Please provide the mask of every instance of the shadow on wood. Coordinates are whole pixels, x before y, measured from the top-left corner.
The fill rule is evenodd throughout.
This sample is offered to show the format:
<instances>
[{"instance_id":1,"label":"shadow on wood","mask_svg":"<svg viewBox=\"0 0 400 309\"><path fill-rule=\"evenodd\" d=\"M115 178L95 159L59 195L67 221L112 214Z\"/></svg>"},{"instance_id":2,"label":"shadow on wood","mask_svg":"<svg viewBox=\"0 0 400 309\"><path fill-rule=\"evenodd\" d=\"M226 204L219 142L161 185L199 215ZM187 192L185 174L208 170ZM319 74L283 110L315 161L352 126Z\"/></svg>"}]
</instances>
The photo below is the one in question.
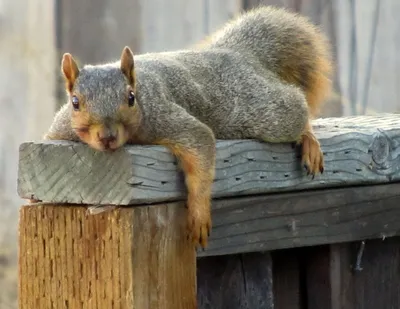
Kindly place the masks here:
<instances>
[{"instance_id":1,"label":"shadow on wood","mask_svg":"<svg viewBox=\"0 0 400 309\"><path fill-rule=\"evenodd\" d=\"M216 308L221 309L273 309L273 291L272 268L272 260L269 253L250 253L238 255L222 256L202 258L198 260L197 276L198 288L198 309L212 309Z\"/></svg>"}]
</instances>

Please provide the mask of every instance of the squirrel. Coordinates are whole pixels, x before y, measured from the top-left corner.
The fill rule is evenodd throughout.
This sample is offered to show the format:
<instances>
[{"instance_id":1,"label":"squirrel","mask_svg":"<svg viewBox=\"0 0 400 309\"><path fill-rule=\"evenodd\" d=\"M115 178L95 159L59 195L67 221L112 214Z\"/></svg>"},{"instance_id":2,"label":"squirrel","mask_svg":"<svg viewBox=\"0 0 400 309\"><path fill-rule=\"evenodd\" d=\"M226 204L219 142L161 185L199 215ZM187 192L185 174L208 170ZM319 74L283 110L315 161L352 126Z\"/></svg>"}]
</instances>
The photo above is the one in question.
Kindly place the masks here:
<instances>
[{"instance_id":1,"label":"squirrel","mask_svg":"<svg viewBox=\"0 0 400 309\"><path fill-rule=\"evenodd\" d=\"M113 151L127 144L165 145L177 159L185 177L188 236L196 246L206 249L212 225L210 208L212 187L215 175L216 139L254 139L265 142L276 143L290 142L301 146L301 161L309 176L323 173L324 162L320 144L313 131L310 121L332 88L330 76L332 68L329 42L322 32L305 17L285 9L269 6L263 6L239 14L196 46L182 50L147 53L135 55L128 46L124 47L119 59L114 62L91 65L87 64L79 68L71 53L64 53L61 64L68 100L57 113L44 139L80 141L99 151Z\"/></svg>"}]
</instances>

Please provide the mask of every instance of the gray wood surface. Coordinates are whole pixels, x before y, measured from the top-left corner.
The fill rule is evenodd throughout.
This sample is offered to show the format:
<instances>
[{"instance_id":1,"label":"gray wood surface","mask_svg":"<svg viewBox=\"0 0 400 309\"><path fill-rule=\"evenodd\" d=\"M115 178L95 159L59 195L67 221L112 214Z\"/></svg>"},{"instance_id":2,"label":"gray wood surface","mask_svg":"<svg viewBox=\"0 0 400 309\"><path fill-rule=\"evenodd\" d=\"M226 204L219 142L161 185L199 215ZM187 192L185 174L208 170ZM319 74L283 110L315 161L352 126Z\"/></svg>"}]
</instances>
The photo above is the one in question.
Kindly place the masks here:
<instances>
[{"instance_id":1,"label":"gray wood surface","mask_svg":"<svg viewBox=\"0 0 400 309\"><path fill-rule=\"evenodd\" d=\"M212 207L213 226L207 250L198 252L198 256L206 256L265 251L280 249L338 243L373 238L383 239L400 234L400 183L382 185L364 186L279 194L234 198L214 201Z\"/></svg>"},{"instance_id":2,"label":"gray wood surface","mask_svg":"<svg viewBox=\"0 0 400 309\"><path fill-rule=\"evenodd\" d=\"M273 295L274 301L274 309L303 309L304 297L302 294L303 290L302 289L301 275L304 269L300 263L299 252L303 248L293 248L295 249L277 250L271 252L273 267L273 287L274 291Z\"/></svg>"},{"instance_id":3,"label":"gray wood surface","mask_svg":"<svg viewBox=\"0 0 400 309\"><path fill-rule=\"evenodd\" d=\"M356 185L361 184L386 183L400 180L400 115L372 116L323 119L314 121L314 127L325 155L325 173L312 179L300 165L299 150L289 143L275 144L263 143L251 140L219 141L217 148L217 167L213 190L213 198L255 194ZM165 147L157 146L128 146L111 154L98 152L81 143L61 142L27 142L20 146L18 193L23 198L31 198L54 203L75 203L115 205L141 204L185 199L186 191L183 181L183 174L177 170L176 160Z\"/></svg>"},{"instance_id":4,"label":"gray wood surface","mask_svg":"<svg viewBox=\"0 0 400 309\"><path fill-rule=\"evenodd\" d=\"M250 254L211 257L199 259L197 265L197 269L198 309L209 309L213 308L224 309L273 309L274 308L272 263L273 264L270 253L248 253Z\"/></svg>"},{"instance_id":5,"label":"gray wood surface","mask_svg":"<svg viewBox=\"0 0 400 309\"><path fill-rule=\"evenodd\" d=\"M354 271L360 246L359 242L338 245L337 267L334 269L330 268L330 282L338 285L338 291L331 296L335 301L331 307L316 307L314 308L339 309L359 309L392 308L400 308L400 237L394 237L386 240L374 240L366 241L363 253L360 259L360 271ZM329 280L329 276L325 280Z\"/></svg>"},{"instance_id":6,"label":"gray wood surface","mask_svg":"<svg viewBox=\"0 0 400 309\"><path fill-rule=\"evenodd\" d=\"M360 252L360 242L353 242L320 247L302 248L309 252L306 257L311 264L305 268L307 282L303 289L307 294L307 309L357 309L400 308L400 237L392 237L384 240L378 239L366 241L361 255ZM359 270L355 270L357 261L360 261Z\"/></svg>"}]
</instances>

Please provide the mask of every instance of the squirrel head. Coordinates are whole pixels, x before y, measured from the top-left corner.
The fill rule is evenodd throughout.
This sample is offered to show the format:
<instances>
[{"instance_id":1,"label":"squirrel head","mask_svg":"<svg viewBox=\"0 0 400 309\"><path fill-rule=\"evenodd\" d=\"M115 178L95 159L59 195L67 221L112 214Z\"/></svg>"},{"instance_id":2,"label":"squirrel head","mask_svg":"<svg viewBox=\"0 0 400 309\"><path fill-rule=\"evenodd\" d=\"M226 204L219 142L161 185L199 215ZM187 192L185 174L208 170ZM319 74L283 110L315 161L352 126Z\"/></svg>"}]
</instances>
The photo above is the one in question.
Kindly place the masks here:
<instances>
[{"instance_id":1,"label":"squirrel head","mask_svg":"<svg viewBox=\"0 0 400 309\"><path fill-rule=\"evenodd\" d=\"M124 47L119 62L109 64L87 65L80 70L71 54L65 53L62 59L61 67L65 82L66 89L71 107L71 126L81 141L98 150L114 150L122 146L135 135L141 119L141 112L136 103L136 85L133 53L129 47Z\"/></svg>"}]
</instances>

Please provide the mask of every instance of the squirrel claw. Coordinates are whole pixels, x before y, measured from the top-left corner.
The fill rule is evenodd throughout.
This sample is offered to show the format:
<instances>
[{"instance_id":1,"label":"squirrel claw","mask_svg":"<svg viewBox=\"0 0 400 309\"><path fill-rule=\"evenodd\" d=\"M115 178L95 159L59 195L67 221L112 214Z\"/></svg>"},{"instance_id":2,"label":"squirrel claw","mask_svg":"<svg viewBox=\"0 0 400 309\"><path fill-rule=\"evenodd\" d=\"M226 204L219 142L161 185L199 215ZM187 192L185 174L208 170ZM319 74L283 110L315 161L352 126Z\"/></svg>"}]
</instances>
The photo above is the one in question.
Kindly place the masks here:
<instances>
[{"instance_id":1,"label":"squirrel claw","mask_svg":"<svg viewBox=\"0 0 400 309\"><path fill-rule=\"evenodd\" d=\"M324 170L324 165L323 154L321 150L320 145L317 139L311 132L302 136L302 163L306 170L308 176L311 175L313 180L318 172L322 174Z\"/></svg>"},{"instance_id":2,"label":"squirrel claw","mask_svg":"<svg viewBox=\"0 0 400 309\"><path fill-rule=\"evenodd\" d=\"M191 238L196 248L199 244L204 251L207 246L208 238L210 234L211 226L211 220L210 215L201 215L198 211L195 215L189 208L188 223L188 238Z\"/></svg>"}]
</instances>

